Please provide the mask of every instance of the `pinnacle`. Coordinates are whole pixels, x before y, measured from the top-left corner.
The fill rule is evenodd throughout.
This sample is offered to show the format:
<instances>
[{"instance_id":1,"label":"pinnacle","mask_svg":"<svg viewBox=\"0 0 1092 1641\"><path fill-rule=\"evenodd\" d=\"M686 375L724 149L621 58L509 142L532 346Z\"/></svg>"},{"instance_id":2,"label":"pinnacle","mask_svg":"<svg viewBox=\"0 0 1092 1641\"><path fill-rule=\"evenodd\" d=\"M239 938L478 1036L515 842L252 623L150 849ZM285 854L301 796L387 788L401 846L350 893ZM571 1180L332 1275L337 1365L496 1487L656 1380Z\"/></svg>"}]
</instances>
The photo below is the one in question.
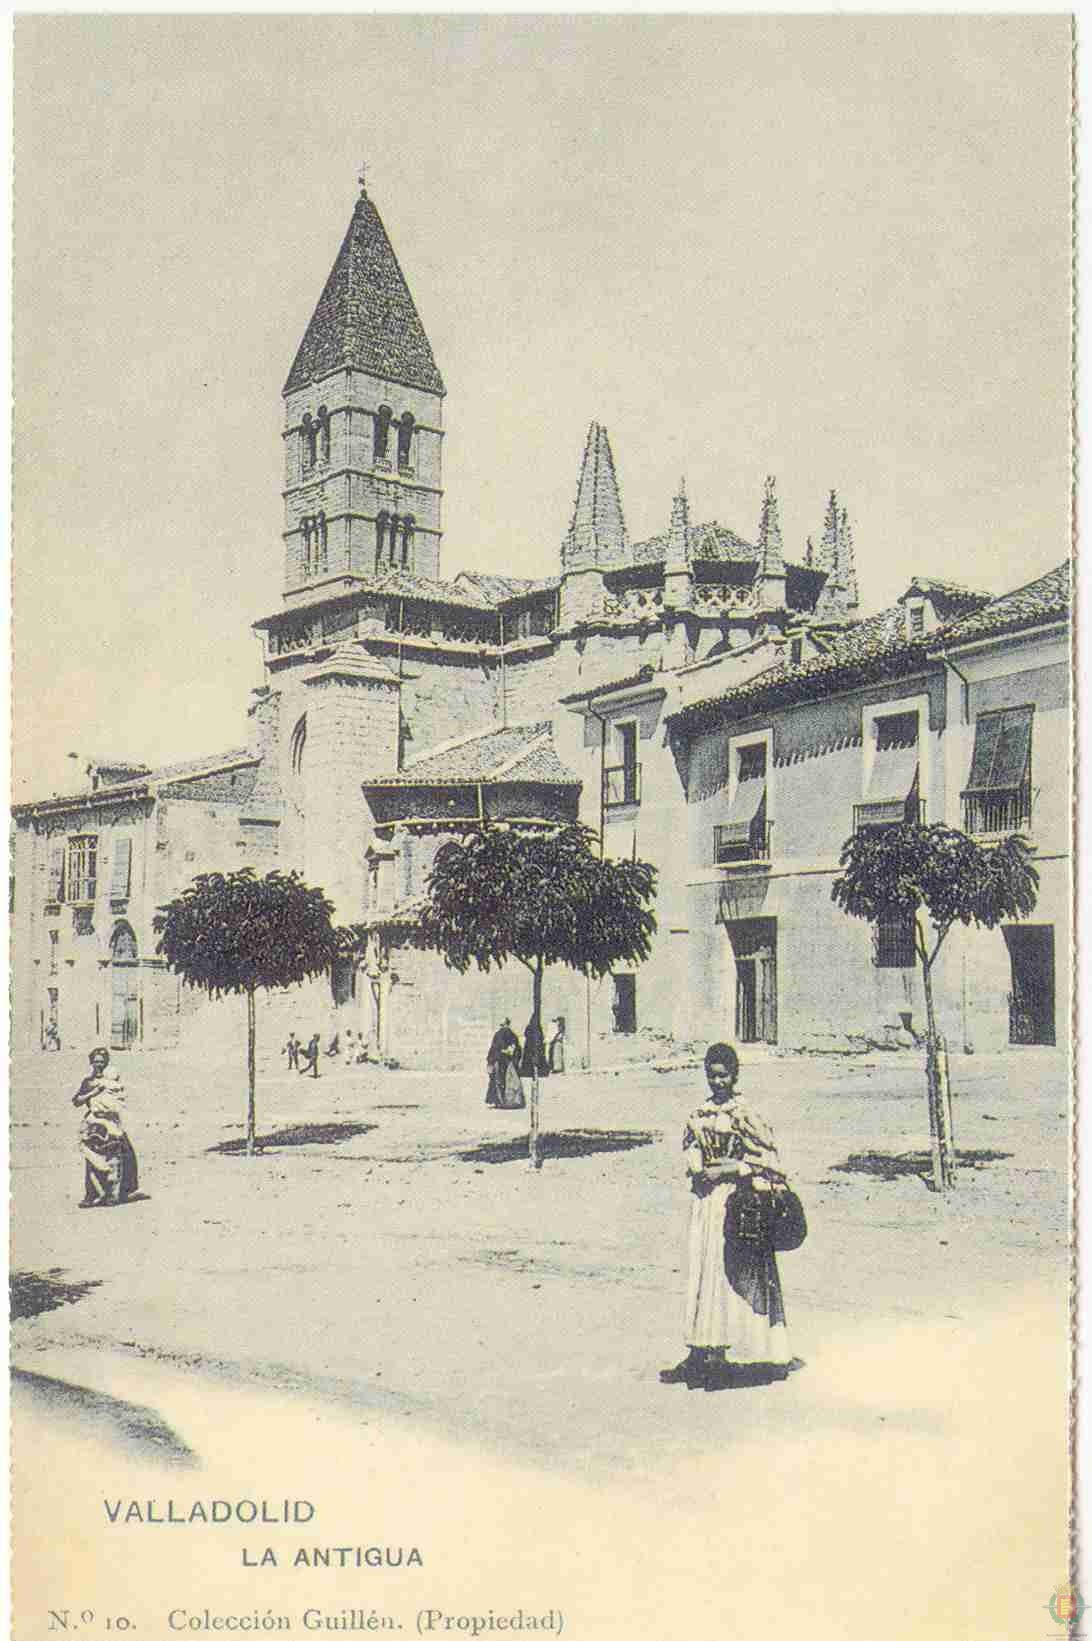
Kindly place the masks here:
<instances>
[{"instance_id":1,"label":"pinnacle","mask_svg":"<svg viewBox=\"0 0 1092 1641\"><path fill-rule=\"evenodd\" d=\"M590 424L585 446L572 521L564 545L565 559L588 553L595 559L614 556L625 550L628 540L620 499L612 452L606 428L594 421Z\"/></svg>"}]
</instances>

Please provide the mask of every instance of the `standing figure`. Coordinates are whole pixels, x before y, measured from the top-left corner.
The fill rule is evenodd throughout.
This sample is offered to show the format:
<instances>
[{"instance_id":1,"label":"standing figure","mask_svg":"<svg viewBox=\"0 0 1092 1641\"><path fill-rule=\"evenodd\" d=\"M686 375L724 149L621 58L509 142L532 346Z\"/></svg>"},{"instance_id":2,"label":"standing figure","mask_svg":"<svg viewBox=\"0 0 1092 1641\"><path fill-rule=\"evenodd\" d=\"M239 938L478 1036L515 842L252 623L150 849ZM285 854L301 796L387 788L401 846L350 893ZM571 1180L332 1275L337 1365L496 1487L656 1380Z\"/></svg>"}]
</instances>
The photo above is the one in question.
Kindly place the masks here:
<instances>
[{"instance_id":1,"label":"standing figure","mask_svg":"<svg viewBox=\"0 0 1092 1641\"><path fill-rule=\"evenodd\" d=\"M44 1050L60 1051L61 1045L58 1026L52 1019L46 1026L42 1045Z\"/></svg>"},{"instance_id":2,"label":"standing figure","mask_svg":"<svg viewBox=\"0 0 1092 1641\"><path fill-rule=\"evenodd\" d=\"M550 1071L542 1028L533 1014L525 1031L522 1059L520 1069L523 1077L545 1077Z\"/></svg>"},{"instance_id":3,"label":"standing figure","mask_svg":"<svg viewBox=\"0 0 1092 1641\"><path fill-rule=\"evenodd\" d=\"M299 1064L300 1043L293 1030L289 1035L283 1051L287 1056L287 1066L289 1070L298 1070Z\"/></svg>"},{"instance_id":4,"label":"standing figure","mask_svg":"<svg viewBox=\"0 0 1092 1641\"><path fill-rule=\"evenodd\" d=\"M85 1208L114 1205L132 1196L138 1189L137 1159L125 1127L124 1091L118 1071L109 1067L110 1055L106 1048L100 1047L90 1053L91 1074L82 1081L72 1103L83 1112L79 1133L79 1148L85 1164L84 1196L79 1206Z\"/></svg>"},{"instance_id":5,"label":"standing figure","mask_svg":"<svg viewBox=\"0 0 1092 1641\"><path fill-rule=\"evenodd\" d=\"M343 1062L347 1067L356 1064L357 1046L356 1038L351 1026L345 1030L342 1048Z\"/></svg>"},{"instance_id":6,"label":"standing figure","mask_svg":"<svg viewBox=\"0 0 1092 1641\"><path fill-rule=\"evenodd\" d=\"M316 1032L312 1036L305 1048L301 1050L300 1056L299 1073L305 1076L309 1070L314 1078L319 1076L318 1063L320 1048L320 1035Z\"/></svg>"},{"instance_id":7,"label":"standing figure","mask_svg":"<svg viewBox=\"0 0 1092 1641\"><path fill-rule=\"evenodd\" d=\"M552 1074L562 1074L565 1070L565 1046L566 1024L564 1017L558 1015L554 1023L555 1029L547 1050L549 1069Z\"/></svg>"},{"instance_id":8,"label":"standing figure","mask_svg":"<svg viewBox=\"0 0 1092 1641\"><path fill-rule=\"evenodd\" d=\"M489 1076L485 1100L487 1105L505 1109L521 1109L526 1104L518 1067L520 1048L519 1039L511 1027L510 1019L505 1017L492 1039L487 1056Z\"/></svg>"},{"instance_id":9,"label":"standing figure","mask_svg":"<svg viewBox=\"0 0 1092 1641\"><path fill-rule=\"evenodd\" d=\"M690 1222L685 1323L686 1361L660 1375L663 1382L680 1382L712 1388L733 1382L733 1370L765 1368L764 1378L782 1378L787 1373L790 1355L780 1281L773 1249L763 1235L751 1240L738 1209L751 1192L769 1192L771 1182L784 1180L771 1129L738 1092L739 1061L734 1048L720 1042L709 1047L704 1061L710 1096L690 1115L683 1136L684 1158L693 1197ZM747 1197L732 1201L742 1191Z\"/></svg>"}]
</instances>

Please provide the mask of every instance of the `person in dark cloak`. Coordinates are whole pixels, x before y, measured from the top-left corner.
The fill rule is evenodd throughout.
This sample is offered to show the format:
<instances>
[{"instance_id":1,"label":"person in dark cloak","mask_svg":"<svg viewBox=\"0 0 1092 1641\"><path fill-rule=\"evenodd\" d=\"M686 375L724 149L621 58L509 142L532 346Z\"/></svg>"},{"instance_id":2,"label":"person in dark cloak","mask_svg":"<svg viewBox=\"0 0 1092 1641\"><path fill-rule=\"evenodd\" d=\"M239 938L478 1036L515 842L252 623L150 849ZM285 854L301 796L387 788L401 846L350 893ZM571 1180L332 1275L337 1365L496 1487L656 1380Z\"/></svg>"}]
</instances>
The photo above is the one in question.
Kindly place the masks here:
<instances>
[{"instance_id":1,"label":"person in dark cloak","mask_svg":"<svg viewBox=\"0 0 1092 1641\"><path fill-rule=\"evenodd\" d=\"M519 1071L520 1041L506 1016L491 1041L486 1060L489 1073L485 1104L501 1109L518 1109L526 1105Z\"/></svg>"}]
</instances>

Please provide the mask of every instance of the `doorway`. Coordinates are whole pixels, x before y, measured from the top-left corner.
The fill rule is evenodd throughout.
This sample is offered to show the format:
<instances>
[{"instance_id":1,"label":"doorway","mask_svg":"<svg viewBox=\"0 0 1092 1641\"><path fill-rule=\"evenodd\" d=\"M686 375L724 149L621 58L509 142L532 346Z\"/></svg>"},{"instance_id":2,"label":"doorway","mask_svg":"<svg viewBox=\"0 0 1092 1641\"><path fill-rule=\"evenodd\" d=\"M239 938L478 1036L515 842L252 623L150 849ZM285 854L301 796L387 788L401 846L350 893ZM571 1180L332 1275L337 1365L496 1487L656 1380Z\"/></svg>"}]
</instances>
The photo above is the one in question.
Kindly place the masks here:
<instances>
[{"instance_id":1,"label":"doorway","mask_svg":"<svg viewBox=\"0 0 1092 1641\"><path fill-rule=\"evenodd\" d=\"M740 1043L777 1043L776 918L756 918L730 923L728 929L735 966L735 1038Z\"/></svg>"},{"instance_id":2,"label":"doorway","mask_svg":"<svg viewBox=\"0 0 1092 1641\"><path fill-rule=\"evenodd\" d=\"M1055 1045L1055 977L1054 930L1052 925L1010 925L1003 928L1011 966L1011 990L1009 994L1009 1042L1013 1045Z\"/></svg>"},{"instance_id":3,"label":"doorway","mask_svg":"<svg viewBox=\"0 0 1092 1641\"><path fill-rule=\"evenodd\" d=\"M130 1047L139 1035L138 949L133 931L124 923L116 929L111 942L111 1048L122 1049Z\"/></svg>"},{"instance_id":4,"label":"doorway","mask_svg":"<svg viewBox=\"0 0 1092 1641\"><path fill-rule=\"evenodd\" d=\"M618 1034L631 1034L637 1031L636 975L630 974L617 974L612 977L614 990L612 1006L614 1032Z\"/></svg>"}]
</instances>

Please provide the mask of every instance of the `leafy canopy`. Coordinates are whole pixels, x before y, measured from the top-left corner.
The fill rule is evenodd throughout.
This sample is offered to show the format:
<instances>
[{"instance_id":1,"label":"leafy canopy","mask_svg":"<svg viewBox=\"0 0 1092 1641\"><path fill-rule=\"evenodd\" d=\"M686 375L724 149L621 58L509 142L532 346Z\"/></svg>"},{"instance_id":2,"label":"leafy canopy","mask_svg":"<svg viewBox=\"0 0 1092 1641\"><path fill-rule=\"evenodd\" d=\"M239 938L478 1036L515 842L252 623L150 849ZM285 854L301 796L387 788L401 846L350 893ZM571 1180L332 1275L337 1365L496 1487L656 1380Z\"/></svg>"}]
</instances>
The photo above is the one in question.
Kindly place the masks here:
<instances>
[{"instance_id":1,"label":"leafy canopy","mask_svg":"<svg viewBox=\"0 0 1092 1641\"><path fill-rule=\"evenodd\" d=\"M157 948L171 969L179 973L188 984L216 996L290 985L326 971L339 950L331 918L333 908L320 889L308 887L296 873L271 872L260 878L247 868L229 874L213 873L198 876L182 895L166 904L154 922L160 937Z\"/></svg>"},{"instance_id":2,"label":"leafy canopy","mask_svg":"<svg viewBox=\"0 0 1092 1641\"><path fill-rule=\"evenodd\" d=\"M993 928L1004 919L1026 917L1035 907L1039 879L1025 838L1015 834L994 845L981 846L964 833L939 823L924 825L907 823L880 829L863 829L845 841L839 861L845 872L832 885L832 899L848 914L874 921L897 910L914 911L924 908L937 930L945 930L957 922Z\"/></svg>"},{"instance_id":3,"label":"leafy canopy","mask_svg":"<svg viewBox=\"0 0 1092 1641\"><path fill-rule=\"evenodd\" d=\"M560 963L599 978L617 963L642 961L648 956L656 922L648 906L654 895L656 870L648 863L602 860L594 849L595 833L574 823L550 832L531 832L501 825L487 826L440 850L428 881L429 899L414 935L416 945L441 952L449 966L464 973L474 964L483 972L514 957L528 965Z\"/></svg>"}]
</instances>

